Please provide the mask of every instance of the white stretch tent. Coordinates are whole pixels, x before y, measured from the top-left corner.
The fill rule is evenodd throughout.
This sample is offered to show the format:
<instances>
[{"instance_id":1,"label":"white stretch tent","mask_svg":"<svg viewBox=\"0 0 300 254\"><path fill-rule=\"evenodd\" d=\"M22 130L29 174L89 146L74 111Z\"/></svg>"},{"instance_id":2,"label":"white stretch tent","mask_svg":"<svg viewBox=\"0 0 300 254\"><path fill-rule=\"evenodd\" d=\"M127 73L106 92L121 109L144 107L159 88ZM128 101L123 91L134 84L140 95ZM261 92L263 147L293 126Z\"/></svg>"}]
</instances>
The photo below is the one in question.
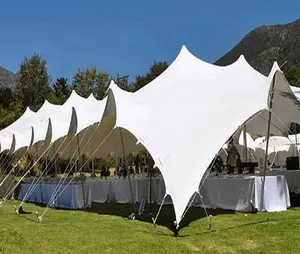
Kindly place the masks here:
<instances>
[{"instance_id":1,"label":"white stretch tent","mask_svg":"<svg viewBox=\"0 0 300 254\"><path fill-rule=\"evenodd\" d=\"M97 128L97 134L94 140L99 144L111 133L115 132L118 128L134 134L135 139L129 134L130 140L123 140L123 144L135 145L136 141L148 150L163 175L166 187L166 194L172 197L177 223L181 221L185 209L192 195L198 191L199 183L212 160L220 148L237 129L237 127L247 121L247 131L255 136L266 133L266 123L261 124L259 129L250 125L256 118L250 116L264 114L268 103L270 85L274 83L274 104L273 113L288 123L290 119L298 121L299 106L295 97L281 72L274 68L269 77L265 77L253 69L242 56L232 65L221 67L204 62L192 55L184 46L180 53L170 67L157 78L146 86L135 93L126 92L122 90L112 82L108 94L107 101L100 126L90 128ZM51 143L70 133L72 121L76 115L76 104L60 106L64 109L48 115L51 125ZM75 135L81 129L76 125ZM107 152L111 153L111 147L109 143ZM105 152L105 145L103 145L101 153ZM280 107L275 105L280 101ZM288 110L289 114L284 115ZM127 146L126 151L130 151ZM87 124L91 124L94 120Z\"/></svg>"},{"instance_id":2,"label":"white stretch tent","mask_svg":"<svg viewBox=\"0 0 300 254\"><path fill-rule=\"evenodd\" d=\"M166 186L166 194L172 197L177 223L181 221L186 207L192 195L198 191L199 183L211 161L222 146L232 134L236 131L237 127L247 121L247 130L255 134L267 132L267 125L262 123L263 130L249 128L248 123L251 121L268 106L268 101L270 86L274 84L274 113L279 116L288 109L294 109L289 117L296 118L299 105L295 103L295 98L282 73L275 68L269 77L265 77L253 69L245 60L243 56L230 66L222 67L215 66L204 62L192 55L184 46L179 55L169 68L157 78L146 86L135 93L126 92L122 90L112 82L108 95L108 100L103 119L110 117L115 123L115 128L124 128L131 132L137 139L149 152L162 173ZM284 104L279 106L275 106L278 100Z\"/></svg>"},{"instance_id":3,"label":"white stretch tent","mask_svg":"<svg viewBox=\"0 0 300 254\"><path fill-rule=\"evenodd\" d=\"M67 136L71 131L74 135L76 132L76 115L74 107L77 104L81 106L87 100L80 96L74 91L73 91L68 99L63 105L59 106L59 110L54 110L48 114L47 118L32 126L34 135L33 144L36 144L41 141L46 141L42 148L39 149L39 156L43 155L47 156L47 155L51 156L49 151L45 152L49 145L61 138ZM63 140L61 140L57 146L59 146Z\"/></svg>"},{"instance_id":4,"label":"white stretch tent","mask_svg":"<svg viewBox=\"0 0 300 254\"><path fill-rule=\"evenodd\" d=\"M280 70L277 63L275 62L270 73L269 77L273 77L274 74L277 73L275 76L275 83L281 85L276 85L274 89L274 97L273 99L276 103L273 104L270 130L270 136L286 136L286 138L290 134L290 129L291 123L300 123L300 109L299 111L300 102L299 102L283 74ZM266 136L267 132L268 118L268 111L269 110L265 109L255 115L257 116L247 123L247 132L254 138L262 137Z\"/></svg>"},{"instance_id":5,"label":"white stretch tent","mask_svg":"<svg viewBox=\"0 0 300 254\"><path fill-rule=\"evenodd\" d=\"M77 102L73 104L75 111L76 119L75 124L76 124L75 128L75 132L76 138L73 138L68 148L60 155L64 158L69 158L73 157L77 158L78 156L86 154L88 150L92 145L93 143L97 142L97 138L95 141L95 132L97 131L99 123L103 114L105 107L107 97L102 100L96 100L94 96L90 95L85 101Z\"/></svg>"},{"instance_id":6,"label":"white stretch tent","mask_svg":"<svg viewBox=\"0 0 300 254\"><path fill-rule=\"evenodd\" d=\"M247 120L250 116L266 107L272 77L267 78L256 71L248 64L242 55L232 66L220 67L203 62L191 54L184 46L179 55L169 68L157 78L146 86L135 93L129 93L122 90L112 83L109 90L107 108L111 110L105 110L104 118L115 113L115 127L121 127L131 132L148 150L163 175L166 186L166 193L172 197L177 223L181 221L185 209L193 193L198 191L199 183L211 161L220 148L235 131L237 127ZM210 139L212 132L214 137Z\"/></svg>"},{"instance_id":7,"label":"white stretch tent","mask_svg":"<svg viewBox=\"0 0 300 254\"><path fill-rule=\"evenodd\" d=\"M42 106L35 114L30 117L26 118L26 122L25 122L21 125L20 125L18 129L14 130L14 134L15 142L14 151L16 151L22 148L30 147L31 145L35 143L34 140L35 135L34 133L33 126L45 122L48 124L49 115L53 114L53 112L58 112L61 106L59 105L51 104L46 99L44 103Z\"/></svg>"},{"instance_id":8,"label":"white stretch tent","mask_svg":"<svg viewBox=\"0 0 300 254\"><path fill-rule=\"evenodd\" d=\"M94 134L94 132L100 132L100 141L105 134L98 130L98 126L104 111L106 103L106 97L102 100L96 100L94 96L90 95L87 99L80 96L73 90L72 93L66 102L61 106L59 110L51 112L48 116L48 119L33 126L33 134L34 132L33 144L45 140L46 140L45 144L39 152L46 157L51 158L57 153L59 154L61 158L68 159L76 159L87 152L88 148L92 146L92 143L98 142L98 140ZM101 131L109 129L104 123ZM51 150L44 152L51 145Z\"/></svg>"},{"instance_id":9,"label":"white stretch tent","mask_svg":"<svg viewBox=\"0 0 300 254\"><path fill-rule=\"evenodd\" d=\"M28 121L28 119L31 119L36 113L32 111L31 111L29 107L27 107L26 110L21 117L11 124L4 129L0 131L1 151L1 152L5 150L10 149L13 153L14 147L13 141L14 139L13 134L25 126Z\"/></svg>"}]
</instances>

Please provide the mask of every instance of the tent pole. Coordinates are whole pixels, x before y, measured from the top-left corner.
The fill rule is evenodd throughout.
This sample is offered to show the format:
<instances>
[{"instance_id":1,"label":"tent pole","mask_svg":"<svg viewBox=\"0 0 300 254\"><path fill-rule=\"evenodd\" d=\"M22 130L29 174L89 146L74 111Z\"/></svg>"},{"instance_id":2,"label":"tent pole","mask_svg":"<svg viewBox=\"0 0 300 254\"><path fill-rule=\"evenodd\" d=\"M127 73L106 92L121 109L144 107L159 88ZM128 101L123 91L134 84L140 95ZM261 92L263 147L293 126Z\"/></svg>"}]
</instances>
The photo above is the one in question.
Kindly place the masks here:
<instances>
[{"instance_id":1,"label":"tent pole","mask_svg":"<svg viewBox=\"0 0 300 254\"><path fill-rule=\"evenodd\" d=\"M53 144L53 149L54 153L53 151L54 162L55 174L56 177L58 173L57 166L57 160L56 155L55 142Z\"/></svg>"},{"instance_id":2,"label":"tent pole","mask_svg":"<svg viewBox=\"0 0 300 254\"><path fill-rule=\"evenodd\" d=\"M262 197L261 201L263 205L264 203L264 198L265 180L268 161L268 151L270 134L270 130L272 115L273 100L274 94L275 79L275 75L274 75L272 80L272 84L270 90L269 98L268 103L268 124L267 129L266 144L266 148L264 162L263 174ZM262 205L261 209L263 207Z\"/></svg>"},{"instance_id":3,"label":"tent pole","mask_svg":"<svg viewBox=\"0 0 300 254\"><path fill-rule=\"evenodd\" d=\"M77 144L77 149L78 157L76 159L76 166L75 170L76 172L75 173L77 174L77 170L79 166L78 164L79 164L80 151L79 144L79 137L77 134L76 138Z\"/></svg>"},{"instance_id":4,"label":"tent pole","mask_svg":"<svg viewBox=\"0 0 300 254\"><path fill-rule=\"evenodd\" d=\"M246 129L246 124L244 124L243 129L243 136L244 150L244 154L245 162L248 162L248 149L247 144Z\"/></svg>"},{"instance_id":5,"label":"tent pole","mask_svg":"<svg viewBox=\"0 0 300 254\"><path fill-rule=\"evenodd\" d=\"M94 156L92 159L92 174L94 177L95 172L94 165Z\"/></svg>"},{"instance_id":6,"label":"tent pole","mask_svg":"<svg viewBox=\"0 0 300 254\"><path fill-rule=\"evenodd\" d=\"M297 134L297 127L295 122L294 127L294 132L295 138L296 152L296 156L299 156L298 149L297 145L298 147Z\"/></svg>"},{"instance_id":7,"label":"tent pole","mask_svg":"<svg viewBox=\"0 0 300 254\"><path fill-rule=\"evenodd\" d=\"M149 210L150 216L152 216L152 178L153 166L151 169L151 164L150 166L148 161L148 166L149 166L148 170L149 174L149 199L150 203ZM148 160L150 160L149 156L149 152L147 150L147 156Z\"/></svg>"},{"instance_id":8,"label":"tent pole","mask_svg":"<svg viewBox=\"0 0 300 254\"><path fill-rule=\"evenodd\" d=\"M126 167L128 178L129 184L131 195L131 196L133 203L134 212L136 212L135 202L131 183L130 175L127 169L127 162L126 158L125 147L122 133L120 127L119 130L122 145L123 153L124 163Z\"/></svg>"}]
</instances>

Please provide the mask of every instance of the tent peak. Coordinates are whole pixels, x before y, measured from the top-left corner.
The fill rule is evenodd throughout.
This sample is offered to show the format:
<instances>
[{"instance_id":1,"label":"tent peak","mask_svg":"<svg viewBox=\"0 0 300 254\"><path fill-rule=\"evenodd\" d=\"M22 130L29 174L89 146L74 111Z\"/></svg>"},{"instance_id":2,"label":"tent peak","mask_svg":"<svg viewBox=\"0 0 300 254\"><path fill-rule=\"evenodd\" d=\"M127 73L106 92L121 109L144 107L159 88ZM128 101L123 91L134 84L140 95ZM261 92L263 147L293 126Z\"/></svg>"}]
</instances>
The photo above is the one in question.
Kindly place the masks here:
<instances>
[{"instance_id":1,"label":"tent peak","mask_svg":"<svg viewBox=\"0 0 300 254\"><path fill-rule=\"evenodd\" d=\"M88 99L97 100L93 94L92 92L88 97Z\"/></svg>"},{"instance_id":2,"label":"tent peak","mask_svg":"<svg viewBox=\"0 0 300 254\"><path fill-rule=\"evenodd\" d=\"M189 53L189 51L186 46L187 45L182 45L181 50L182 51L188 51Z\"/></svg>"},{"instance_id":3,"label":"tent peak","mask_svg":"<svg viewBox=\"0 0 300 254\"><path fill-rule=\"evenodd\" d=\"M54 105L52 104L46 99L45 100L43 104L39 110L41 110L43 108L47 107L51 105Z\"/></svg>"},{"instance_id":4,"label":"tent peak","mask_svg":"<svg viewBox=\"0 0 300 254\"><path fill-rule=\"evenodd\" d=\"M30 107L26 107L26 109L24 113L24 114L33 113L35 112L31 110Z\"/></svg>"},{"instance_id":5,"label":"tent peak","mask_svg":"<svg viewBox=\"0 0 300 254\"><path fill-rule=\"evenodd\" d=\"M272 66L272 67L268 76L269 78L273 78L273 77L277 71L281 73L282 73L282 72L277 62L275 61Z\"/></svg>"},{"instance_id":6,"label":"tent peak","mask_svg":"<svg viewBox=\"0 0 300 254\"><path fill-rule=\"evenodd\" d=\"M117 84L112 80L111 80L110 84L106 92L110 89L112 89L119 88Z\"/></svg>"},{"instance_id":7,"label":"tent peak","mask_svg":"<svg viewBox=\"0 0 300 254\"><path fill-rule=\"evenodd\" d=\"M278 71L276 70L280 71L281 71L281 70L277 62L278 61L274 61L272 68L273 70Z\"/></svg>"},{"instance_id":8,"label":"tent peak","mask_svg":"<svg viewBox=\"0 0 300 254\"><path fill-rule=\"evenodd\" d=\"M74 90L72 90L70 97L73 96L79 96L82 97Z\"/></svg>"},{"instance_id":9,"label":"tent peak","mask_svg":"<svg viewBox=\"0 0 300 254\"><path fill-rule=\"evenodd\" d=\"M242 60L247 62L247 60L246 60L244 55L242 54L241 54L238 59L239 60L237 61Z\"/></svg>"}]
</instances>

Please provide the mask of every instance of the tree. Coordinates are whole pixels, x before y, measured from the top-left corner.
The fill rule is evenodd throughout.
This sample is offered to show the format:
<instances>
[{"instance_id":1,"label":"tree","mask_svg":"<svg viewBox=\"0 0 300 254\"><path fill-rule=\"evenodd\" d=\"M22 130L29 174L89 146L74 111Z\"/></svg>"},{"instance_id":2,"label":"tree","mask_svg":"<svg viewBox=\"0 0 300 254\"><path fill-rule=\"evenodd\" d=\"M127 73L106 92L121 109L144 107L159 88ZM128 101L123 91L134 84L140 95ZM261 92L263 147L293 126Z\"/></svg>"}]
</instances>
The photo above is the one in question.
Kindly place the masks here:
<instances>
[{"instance_id":1,"label":"tree","mask_svg":"<svg viewBox=\"0 0 300 254\"><path fill-rule=\"evenodd\" d=\"M71 91L67 78L66 78L60 77L62 78L57 78L53 85L53 88L54 98L50 99L51 102L51 99L54 103L58 104L62 104L67 100L70 95Z\"/></svg>"},{"instance_id":2,"label":"tree","mask_svg":"<svg viewBox=\"0 0 300 254\"><path fill-rule=\"evenodd\" d=\"M116 77L113 78L114 82L122 89L126 91L132 91L132 86L128 84L130 83L128 81L129 75L126 75L122 76L119 74L117 74Z\"/></svg>"},{"instance_id":3,"label":"tree","mask_svg":"<svg viewBox=\"0 0 300 254\"><path fill-rule=\"evenodd\" d=\"M157 77L168 68L169 64L165 61L163 62L153 62L155 63L151 66L149 72L144 75L139 75L137 76L135 81L132 85L132 90L135 91L136 91L143 87L153 80Z\"/></svg>"},{"instance_id":4,"label":"tree","mask_svg":"<svg viewBox=\"0 0 300 254\"><path fill-rule=\"evenodd\" d=\"M98 84L97 89L95 94L97 99L103 99L105 96L105 94L110 84L111 80L111 78L108 73L104 72L101 72L97 74L97 82Z\"/></svg>"},{"instance_id":5,"label":"tree","mask_svg":"<svg viewBox=\"0 0 300 254\"><path fill-rule=\"evenodd\" d=\"M96 66L91 68L87 68L82 70L78 69L77 73L73 76L72 88L80 95L86 98L92 93L94 94L96 98L101 99L103 98L111 80L108 74L104 72L97 72Z\"/></svg>"},{"instance_id":6,"label":"tree","mask_svg":"<svg viewBox=\"0 0 300 254\"><path fill-rule=\"evenodd\" d=\"M19 81L17 87L17 95L18 99L22 102L24 108L27 106L32 106L35 108L43 103L47 97L47 95L51 92L50 83L50 78L48 74L47 68L47 64L46 60L42 59L41 56L35 53L31 58L25 57L23 61L20 66L19 76Z\"/></svg>"},{"instance_id":7,"label":"tree","mask_svg":"<svg viewBox=\"0 0 300 254\"><path fill-rule=\"evenodd\" d=\"M4 108L8 108L10 104L13 100L13 97L11 89L6 87L2 87L4 88L0 88L0 105L4 107Z\"/></svg>"},{"instance_id":8,"label":"tree","mask_svg":"<svg viewBox=\"0 0 300 254\"><path fill-rule=\"evenodd\" d=\"M285 74L286 79L287 79L290 84L290 85L297 86L299 87L300 85L300 69L296 66L295 65L291 67Z\"/></svg>"},{"instance_id":9,"label":"tree","mask_svg":"<svg viewBox=\"0 0 300 254\"><path fill-rule=\"evenodd\" d=\"M0 129L3 129L11 124L19 118L24 112L23 108L22 110L22 105L18 103L10 103L9 107L7 108L5 108L0 105Z\"/></svg>"}]
</instances>

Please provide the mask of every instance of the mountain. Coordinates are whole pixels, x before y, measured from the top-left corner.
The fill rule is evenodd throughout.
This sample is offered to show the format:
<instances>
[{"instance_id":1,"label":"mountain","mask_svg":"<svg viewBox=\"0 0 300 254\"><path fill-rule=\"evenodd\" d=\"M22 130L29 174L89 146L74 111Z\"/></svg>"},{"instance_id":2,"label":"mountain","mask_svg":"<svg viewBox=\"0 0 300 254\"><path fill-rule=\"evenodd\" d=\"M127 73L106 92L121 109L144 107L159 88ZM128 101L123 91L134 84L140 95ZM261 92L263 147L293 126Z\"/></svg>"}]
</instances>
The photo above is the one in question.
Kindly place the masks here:
<instances>
[{"instance_id":1,"label":"mountain","mask_svg":"<svg viewBox=\"0 0 300 254\"><path fill-rule=\"evenodd\" d=\"M284 71L288 70L293 64L300 68L300 19L285 25L263 25L253 30L249 33L230 51L214 63L217 65L224 66L235 62L242 53L251 66L263 74L267 76L275 60L278 62L279 66L283 65L281 69Z\"/></svg>"},{"instance_id":2,"label":"mountain","mask_svg":"<svg viewBox=\"0 0 300 254\"><path fill-rule=\"evenodd\" d=\"M18 77L17 74L15 74L7 70L0 66L0 88L14 88L16 86Z\"/></svg>"}]
</instances>

